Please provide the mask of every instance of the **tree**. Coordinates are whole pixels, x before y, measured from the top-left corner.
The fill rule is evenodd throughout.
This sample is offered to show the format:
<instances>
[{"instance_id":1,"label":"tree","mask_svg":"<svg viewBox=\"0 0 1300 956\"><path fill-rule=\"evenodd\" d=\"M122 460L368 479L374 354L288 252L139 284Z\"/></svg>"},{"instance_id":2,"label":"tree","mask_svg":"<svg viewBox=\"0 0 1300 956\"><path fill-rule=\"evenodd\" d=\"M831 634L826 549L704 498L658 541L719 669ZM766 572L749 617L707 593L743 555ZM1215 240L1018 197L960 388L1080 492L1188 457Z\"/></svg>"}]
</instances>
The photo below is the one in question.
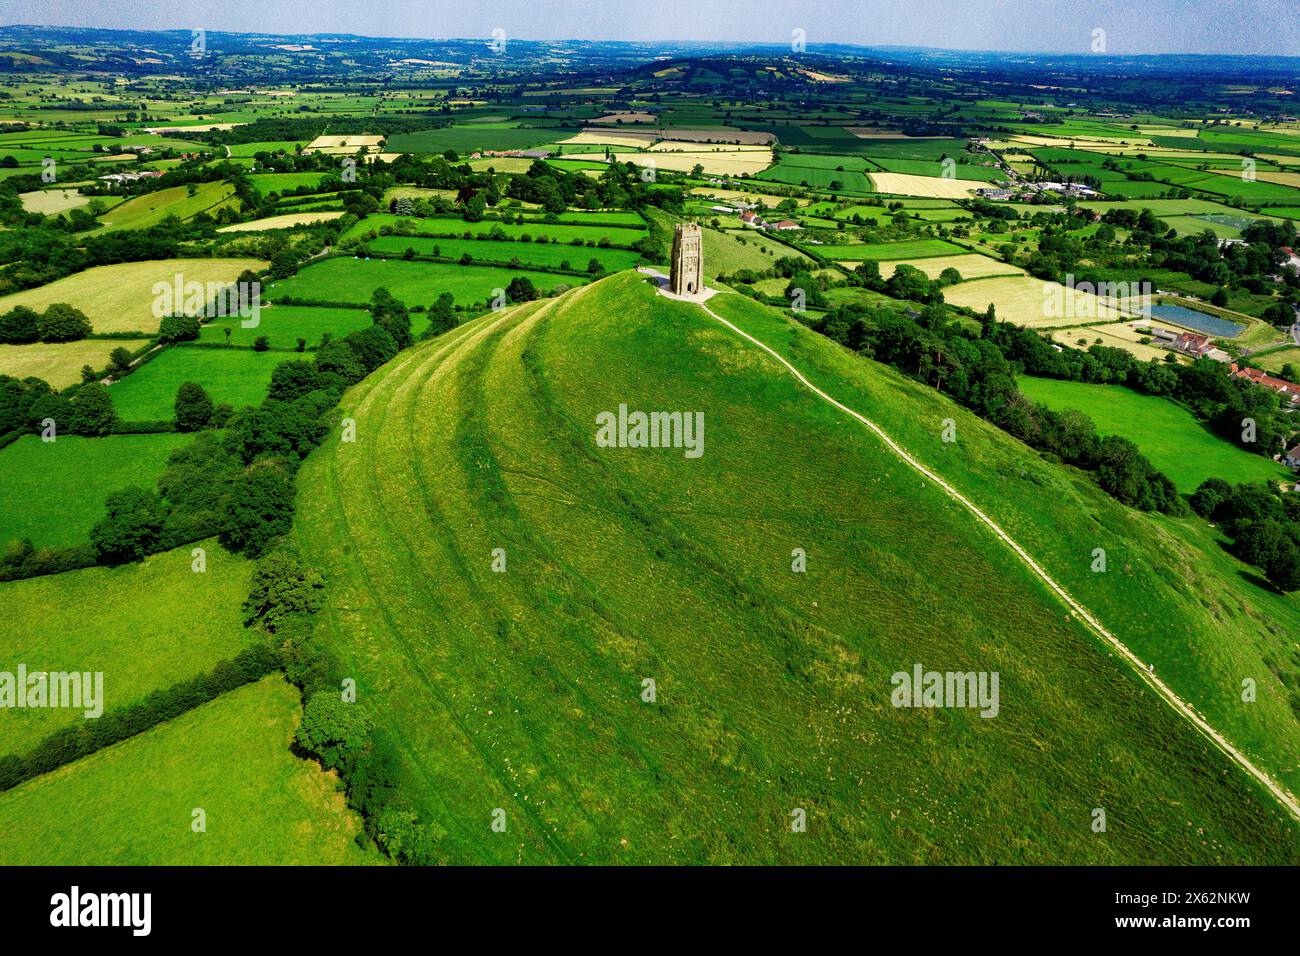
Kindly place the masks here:
<instances>
[{"instance_id":1,"label":"tree","mask_svg":"<svg viewBox=\"0 0 1300 956\"><path fill-rule=\"evenodd\" d=\"M232 482L222 502L223 530L219 539L230 550L257 558L267 551L272 541L290 530L294 505L294 487L290 476L280 462L269 459L254 463Z\"/></svg>"},{"instance_id":2,"label":"tree","mask_svg":"<svg viewBox=\"0 0 1300 956\"><path fill-rule=\"evenodd\" d=\"M120 490L108 496L106 503L107 516L91 529L90 538L102 563L119 563L140 559L153 550L162 531L165 515L163 504L156 494L143 488L131 486Z\"/></svg>"},{"instance_id":3,"label":"tree","mask_svg":"<svg viewBox=\"0 0 1300 956\"><path fill-rule=\"evenodd\" d=\"M270 633L275 633L282 620L290 614L314 613L323 606L325 598L323 576L316 570L303 565L295 554L285 551L273 551L260 559L254 571L249 593L243 604L244 622L246 627L259 626Z\"/></svg>"},{"instance_id":4,"label":"tree","mask_svg":"<svg viewBox=\"0 0 1300 956\"><path fill-rule=\"evenodd\" d=\"M1281 544L1266 565L1265 569L1268 580L1281 591L1288 592L1300 590L1300 549L1293 543L1288 541Z\"/></svg>"},{"instance_id":5,"label":"tree","mask_svg":"<svg viewBox=\"0 0 1300 956\"><path fill-rule=\"evenodd\" d=\"M41 335L39 314L30 308L23 306L17 306L0 317L0 344L29 344L38 341Z\"/></svg>"},{"instance_id":6,"label":"tree","mask_svg":"<svg viewBox=\"0 0 1300 956\"><path fill-rule=\"evenodd\" d=\"M120 346L112 349L109 358L108 374L115 379L120 379L130 372L132 359L131 354L126 348Z\"/></svg>"},{"instance_id":7,"label":"tree","mask_svg":"<svg viewBox=\"0 0 1300 956\"><path fill-rule=\"evenodd\" d=\"M343 768L346 772L370 743L371 724L363 709L354 703L344 702L336 691L319 691L311 695L304 707L303 716L296 733L296 741L301 747L317 756L326 769Z\"/></svg>"},{"instance_id":8,"label":"tree","mask_svg":"<svg viewBox=\"0 0 1300 956\"><path fill-rule=\"evenodd\" d=\"M329 383L326 374L312 361L299 359L282 362L273 370L268 392L268 398L281 401L292 401L310 392L326 387Z\"/></svg>"},{"instance_id":9,"label":"tree","mask_svg":"<svg viewBox=\"0 0 1300 956\"><path fill-rule=\"evenodd\" d=\"M517 276L512 278L506 289L507 296L511 302L518 303L536 300L540 295L530 279L524 276Z\"/></svg>"},{"instance_id":10,"label":"tree","mask_svg":"<svg viewBox=\"0 0 1300 956\"><path fill-rule=\"evenodd\" d=\"M107 387L97 382L81 384L70 397L66 429L73 434L95 436L108 434L116 423L117 416Z\"/></svg>"},{"instance_id":11,"label":"tree","mask_svg":"<svg viewBox=\"0 0 1300 956\"><path fill-rule=\"evenodd\" d=\"M428 310L429 326L425 334L430 337L439 335L456 327L457 323L454 308L454 299L451 293L443 292Z\"/></svg>"},{"instance_id":12,"label":"tree","mask_svg":"<svg viewBox=\"0 0 1300 956\"><path fill-rule=\"evenodd\" d=\"M208 394L200 384L193 382L184 382L178 388L174 403L174 419L177 429L184 432L201 430L209 426L214 410L214 403Z\"/></svg>"},{"instance_id":13,"label":"tree","mask_svg":"<svg viewBox=\"0 0 1300 956\"><path fill-rule=\"evenodd\" d=\"M1225 289L1219 287L1213 294L1210 300L1211 304L1217 307L1226 307L1229 301L1228 294Z\"/></svg>"},{"instance_id":14,"label":"tree","mask_svg":"<svg viewBox=\"0 0 1300 956\"><path fill-rule=\"evenodd\" d=\"M1221 505L1231 497L1233 491L1231 485L1222 479L1211 478L1204 481L1191 496L1190 503L1194 512L1201 517L1210 520Z\"/></svg>"},{"instance_id":15,"label":"tree","mask_svg":"<svg viewBox=\"0 0 1300 956\"><path fill-rule=\"evenodd\" d=\"M197 340L200 333L200 322L199 317L178 313L163 317L161 321L159 331L159 342L166 343Z\"/></svg>"},{"instance_id":16,"label":"tree","mask_svg":"<svg viewBox=\"0 0 1300 956\"><path fill-rule=\"evenodd\" d=\"M91 324L83 312L65 303L52 303L38 321L41 341L53 343L66 342L82 339L89 335L92 330Z\"/></svg>"}]
</instances>

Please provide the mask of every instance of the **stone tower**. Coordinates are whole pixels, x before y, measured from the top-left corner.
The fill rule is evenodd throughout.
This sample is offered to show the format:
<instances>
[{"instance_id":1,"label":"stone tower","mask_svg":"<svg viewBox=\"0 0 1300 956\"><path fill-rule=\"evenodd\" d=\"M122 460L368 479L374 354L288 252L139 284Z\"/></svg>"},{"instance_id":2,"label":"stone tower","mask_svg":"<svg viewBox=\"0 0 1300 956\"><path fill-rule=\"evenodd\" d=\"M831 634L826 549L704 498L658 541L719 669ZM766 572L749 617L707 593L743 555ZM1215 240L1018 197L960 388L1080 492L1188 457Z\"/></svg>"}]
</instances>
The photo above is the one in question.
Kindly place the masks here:
<instances>
[{"instance_id":1,"label":"stone tower","mask_svg":"<svg viewBox=\"0 0 1300 956\"><path fill-rule=\"evenodd\" d=\"M673 241L671 263L670 291L676 295L693 296L699 295L704 289L702 265L702 233L699 225L694 223L676 224Z\"/></svg>"}]
</instances>

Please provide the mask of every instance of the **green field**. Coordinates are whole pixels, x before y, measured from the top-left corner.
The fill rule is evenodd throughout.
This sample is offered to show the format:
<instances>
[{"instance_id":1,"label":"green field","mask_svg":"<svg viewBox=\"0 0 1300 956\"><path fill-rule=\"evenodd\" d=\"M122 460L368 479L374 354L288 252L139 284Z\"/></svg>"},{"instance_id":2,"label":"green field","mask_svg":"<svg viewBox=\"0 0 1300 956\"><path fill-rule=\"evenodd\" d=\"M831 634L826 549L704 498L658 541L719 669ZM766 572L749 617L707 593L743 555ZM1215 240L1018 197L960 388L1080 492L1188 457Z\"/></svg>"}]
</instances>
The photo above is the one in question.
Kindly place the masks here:
<instances>
[{"instance_id":1,"label":"green field","mask_svg":"<svg viewBox=\"0 0 1300 956\"><path fill-rule=\"evenodd\" d=\"M543 237L570 246L576 239L594 244L605 238L614 246L631 246L645 235L644 229L621 226L601 226L599 217L593 216L597 224L567 223L549 224L537 221L503 223L485 220L477 223L468 223L458 218L426 218L404 217L388 214L376 214L367 217L345 231L341 240L363 236L372 230L377 232L385 226L408 229L414 234L461 237L467 232L476 237L485 237L498 230L509 239L518 239L527 234L532 239Z\"/></svg>"},{"instance_id":2,"label":"green field","mask_svg":"<svg viewBox=\"0 0 1300 956\"><path fill-rule=\"evenodd\" d=\"M152 487L172 451L192 439L186 434L156 434L152 435L112 435L101 437L58 436L54 442L44 442L38 435L24 435L0 451L0 543L29 537L37 547L61 547L85 543L91 527L104 517L104 501L110 493L133 483Z\"/></svg>"},{"instance_id":3,"label":"green field","mask_svg":"<svg viewBox=\"0 0 1300 956\"><path fill-rule=\"evenodd\" d=\"M608 273L631 267L640 261L640 254L634 251L621 249L579 248L548 243L502 241L497 240L434 239L421 237L382 236L367 243L366 247L372 254L399 255L412 248L417 255L433 256L435 245L440 256L458 259L465 253L477 260L488 260L508 263L517 257L524 266L558 267L567 262L569 268L585 271L590 261L595 258Z\"/></svg>"},{"instance_id":4,"label":"green field","mask_svg":"<svg viewBox=\"0 0 1300 956\"><path fill-rule=\"evenodd\" d=\"M259 324L252 328L244 328L241 319L236 317L215 319L201 327L199 343L226 343L225 329L231 329L230 344L236 346L250 346L258 336L266 336L273 348L295 348L299 337L306 339L308 348L312 349L318 346L324 334L331 333L336 339L371 324L370 313L364 309L278 305L261 307ZM423 317L413 316L413 326Z\"/></svg>"},{"instance_id":5,"label":"green field","mask_svg":"<svg viewBox=\"0 0 1300 956\"><path fill-rule=\"evenodd\" d=\"M539 291L546 291L560 285L573 286L584 282L580 276L483 266L462 266L452 263L416 262L388 259L365 259L335 257L310 265L291 278L269 284L263 293L274 302L278 295L329 302L369 303L375 289L385 287L398 299L410 306L433 303L442 292L451 292L460 305L484 301L494 295L494 289L505 289L516 276L528 277Z\"/></svg>"},{"instance_id":6,"label":"green field","mask_svg":"<svg viewBox=\"0 0 1300 956\"><path fill-rule=\"evenodd\" d=\"M295 532L300 549L331 583L315 633L339 654L381 723L395 728L422 808L448 832L441 845L447 862L1220 862L1300 860L1300 832L1252 783L1118 664L996 539L841 414L814 399L778 367L691 305L659 299L636 275L622 274L563 297L484 317L405 354L345 395L343 408L371 438L355 446L325 446L304 463ZM1017 466L1067 484L1069 475L927 391L738 295L721 294L709 303L797 358L820 383L866 409L903 417L908 443L935 458L942 417L950 416L988 455L970 462L1005 486ZM912 712L889 707L890 675L919 661L934 667L999 671L1005 706L994 721L967 711ZM623 402L635 408L701 410L709 426L703 456L691 459L680 449L606 449L594 443L596 415ZM1297 740L1291 708L1273 703L1244 719L1269 722L1293 767ZM483 820L494 806L507 809L511 841L483 840ZM1094 511L1070 509L1066 523L1125 515L1093 490ZM1111 836L1100 841L1089 829L1090 807L1107 806ZM789 833L791 807L808 809L809 833ZM808 573L791 574L791 548L808 549ZM493 548L508 554L507 573L491 573ZM641 702L644 678L656 683L656 703ZM1148 593L1142 609L1166 608Z\"/></svg>"},{"instance_id":7,"label":"green field","mask_svg":"<svg viewBox=\"0 0 1300 956\"><path fill-rule=\"evenodd\" d=\"M234 691L154 729L0 794L0 830L23 838L6 840L0 851L0 865L316 865L377 863L376 856L360 851L351 840L361 824L345 806L332 777L322 773L316 764L296 758L288 748L301 711L297 691L276 675ZM193 810L202 809L206 816L206 832L192 831Z\"/></svg>"},{"instance_id":8,"label":"green field","mask_svg":"<svg viewBox=\"0 0 1300 956\"><path fill-rule=\"evenodd\" d=\"M883 243L838 245L826 244L810 248L824 258L836 260L859 261L870 261L914 259L935 256L950 256L968 252L963 248L940 239L918 239Z\"/></svg>"},{"instance_id":9,"label":"green field","mask_svg":"<svg viewBox=\"0 0 1300 956\"><path fill-rule=\"evenodd\" d=\"M326 176L322 172L306 172L304 173L267 173L250 175L249 179L259 196L265 197L273 192L281 194L304 187L316 188Z\"/></svg>"},{"instance_id":10,"label":"green field","mask_svg":"<svg viewBox=\"0 0 1300 956\"><path fill-rule=\"evenodd\" d=\"M108 388L119 418L124 421L172 420L174 413L174 403L177 389L183 382L192 381L201 384L216 404L227 403L237 408L260 403L265 396L274 367L293 356L275 352L256 352L249 350L177 346L166 349L156 357Z\"/></svg>"},{"instance_id":11,"label":"green field","mask_svg":"<svg viewBox=\"0 0 1300 956\"><path fill-rule=\"evenodd\" d=\"M191 678L238 654L247 645L240 607L248 590L251 562L227 553L214 539L197 543L207 555L204 572L193 571L192 545L153 555L140 562L112 568L96 567L0 584L0 602L6 607L6 660L25 663L29 671L103 672L105 710L136 703L151 692ZM6 709L0 712L0 753L23 753L55 729L83 719L82 711L63 709Z\"/></svg>"},{"instance_id":12,"label":"green field","mask_svg":"<svg viewBox=\"0 0 1300 956\"><path fill-rule=\"evenodd\" d=\"M195 194L191 197L186 186L172 187L134 197L113 208L100 217L104 229L141 229L156 225L172 215L185 222L202 211L212 215L234 195L233 185L222 181L198 184Z\"/></svg>"},{"instance_id":13,"label":"green field","mask_svg":"<svg viewBox=\"0 0 1300 956\"><path fill-rule=\"evenodd\" d=\"M1162 397L1142 394L1119 385L1100 385L1021 375L1016 382L1026 396L1055 410L1070 408L1081 410L1094 420L1100 435L1116 434L1133 441L1156 468L1165 473L1184 494L1191 494L1206 478L1217 477L1234 484L1292 477L1289 471L1274 461L1233 445L1214 434L1198 422L1189 411Z\"/></svg>"}]
</instances>

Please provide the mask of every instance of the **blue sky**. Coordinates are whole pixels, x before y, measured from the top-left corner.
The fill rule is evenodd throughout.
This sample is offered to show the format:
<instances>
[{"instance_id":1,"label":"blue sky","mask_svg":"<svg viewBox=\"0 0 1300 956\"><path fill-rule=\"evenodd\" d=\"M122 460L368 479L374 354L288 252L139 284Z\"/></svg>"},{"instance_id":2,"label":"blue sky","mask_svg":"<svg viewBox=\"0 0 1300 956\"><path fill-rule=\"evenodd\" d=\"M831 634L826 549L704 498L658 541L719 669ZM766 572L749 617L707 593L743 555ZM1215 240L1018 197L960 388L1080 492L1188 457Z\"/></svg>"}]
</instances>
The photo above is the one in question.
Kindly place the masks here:
<instances>
[{"instance_id":1,"label":"blue sky","mask_svg":"<svg viewBox=\"0 0 1300 956\"><path fill-rule=\"evenodd\" d=\"M237 32L334 33L413 37L487 37L500 27L511 37L533 39L685 40L788 43L794 28L804 29L811 51L821 42L944 47L962 49L1089 53L1094 29L1105 30L1108 52L1119 54L1188 52L1300 55L1300 0L743 0L352 0L0 0L0 22L142 29L205 29Z\"/></svg>"}]
</instances>

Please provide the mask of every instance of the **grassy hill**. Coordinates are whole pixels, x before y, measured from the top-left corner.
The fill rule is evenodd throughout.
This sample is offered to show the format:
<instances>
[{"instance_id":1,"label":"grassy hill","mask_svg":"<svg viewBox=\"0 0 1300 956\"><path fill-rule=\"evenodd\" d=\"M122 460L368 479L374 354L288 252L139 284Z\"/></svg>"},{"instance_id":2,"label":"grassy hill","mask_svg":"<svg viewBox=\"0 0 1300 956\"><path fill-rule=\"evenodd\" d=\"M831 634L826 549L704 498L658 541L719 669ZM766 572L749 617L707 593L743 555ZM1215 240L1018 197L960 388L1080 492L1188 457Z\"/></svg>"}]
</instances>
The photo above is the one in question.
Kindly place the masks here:
<instances>
[{"instance_id":1,"label":"grassy hill","mask_svg":"<svg viewBox=\"0 0 1300 956\"><path fill-rule=\"evenodd\" d=\"M622 274L580 290L482 318L404 354L344 396L359 440L322 447L302 469L295 535L305 558L326 572L330 597L316 630L357 677L361 700L400 742L416 798L447 831L441 846L448 862L778 862L1007 863L1294 862L1300 859L1300 830L1260 789L1121 666L1009 552L949 498L887 452L873 435L799 388L774 362L692 306L660 298L634 274ZM1058 539L1043 557L1062 561L1065 533L1131 515L939 397L735 294L709 303L799 361L820 384L873 417L886 411L906 444L971 492L1018 536ZM1265 633L1243 648L1248 625L1237 620L1203 636L1211 651L1182 682L1226 680L1237 665L1253 667L1267 693L1229 732L1265 748L1270 768L1297 766L1295 715L1263 659L1286 646ZM919 664L934 670L998 671L1002 711L990 720L964 709L914 710L891 707L891 675ZM704 455L687 459L681 449L613 449L595 445L597 413L630 409L705 412ZM1207 612L1149 592L1138 607L1193 628L1183 640L1200 639ZM1065 503L1020 505L1013 492L1037 480L1059 487ZM1141 534L1197 549L1196 529L1143 528ZM957 418L962 439L946 461L937 438L943 417ZM1122 562L1107 585L1145 590ZM791 572L792 549L807 550L807 573ZM807 811L807 833L790 832L793 810ZM1106 810L1108 832L1091 832L1092 811ZM490 830L494 809L506 810L506 833ZM1207 570L1216 598L1231 590ZM655 702L642 700L646 678L655 681Z\"/></svg>"}]
</instances>

